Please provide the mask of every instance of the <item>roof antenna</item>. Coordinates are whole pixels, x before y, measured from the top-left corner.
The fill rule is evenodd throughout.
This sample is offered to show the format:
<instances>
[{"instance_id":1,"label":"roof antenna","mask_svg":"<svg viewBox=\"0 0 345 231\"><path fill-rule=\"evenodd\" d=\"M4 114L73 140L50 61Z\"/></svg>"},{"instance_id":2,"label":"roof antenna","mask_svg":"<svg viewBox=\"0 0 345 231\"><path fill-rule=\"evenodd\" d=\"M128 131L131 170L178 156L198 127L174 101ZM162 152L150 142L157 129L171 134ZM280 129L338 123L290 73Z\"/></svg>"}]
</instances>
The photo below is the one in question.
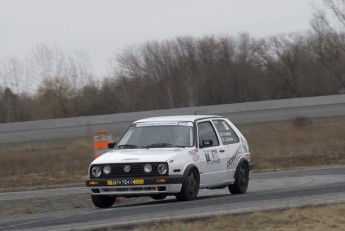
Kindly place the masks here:
<instances>
[{"instance_id":1,"label":"roof antenna","mask_svg":"<svg viewBox=\"0 0 345 231\"><path fill-rule=\"evenodd\" d=\"M198 115L196 114L200 111L198 110L202 107L198 107L197 110L196 110L194 115Z\"/></svg>"}]
</instances>

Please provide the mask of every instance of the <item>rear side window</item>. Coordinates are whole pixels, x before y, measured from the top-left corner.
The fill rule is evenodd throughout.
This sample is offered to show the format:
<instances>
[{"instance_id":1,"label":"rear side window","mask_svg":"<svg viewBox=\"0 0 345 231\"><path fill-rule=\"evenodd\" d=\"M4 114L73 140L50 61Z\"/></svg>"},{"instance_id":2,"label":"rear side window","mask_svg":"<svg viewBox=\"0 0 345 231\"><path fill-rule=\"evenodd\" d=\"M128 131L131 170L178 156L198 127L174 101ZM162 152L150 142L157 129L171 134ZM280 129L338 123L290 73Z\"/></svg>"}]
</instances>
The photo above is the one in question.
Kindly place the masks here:
<instances>
[{"instance_id":1,"label":"rear side window","mask_svg":"<svg viewBox=\"0 0 345 231\"><path fill-rule=\"evenodd\" d=\"M199 144L200 148L202 145L202 141L205 140L211 140L213 144L212 146L218 146L219 144L219 142L216 134L212 125L209 121L205 122L202 122L198 123L199 140Z\"/></svg>"},{"instance_id":2,"label":"rear side window","mask_svg":"<svg viewBox=\"0 0 345 231\"><path fill-rule=\"evenodd\" d=\"M214 120L213 123L217 130L224 145L230 144L237 143L239 142L239 138L232 128L231 127L226 121L222 120Z\"/></svg>"}]
</instances>

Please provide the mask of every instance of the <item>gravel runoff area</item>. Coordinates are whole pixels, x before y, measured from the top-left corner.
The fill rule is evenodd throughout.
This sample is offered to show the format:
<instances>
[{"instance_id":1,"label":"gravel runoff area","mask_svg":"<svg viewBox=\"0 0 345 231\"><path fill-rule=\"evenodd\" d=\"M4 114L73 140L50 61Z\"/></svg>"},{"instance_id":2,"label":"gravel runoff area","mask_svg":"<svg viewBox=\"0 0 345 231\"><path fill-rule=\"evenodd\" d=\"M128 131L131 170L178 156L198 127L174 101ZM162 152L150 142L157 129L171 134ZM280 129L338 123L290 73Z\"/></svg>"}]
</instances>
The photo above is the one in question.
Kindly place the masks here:
<instances>
[{"instance_id":1,"label":"gravel runoff area","mask_svg":"<svg viewBox=\"0 0 345 231\"><path fill-rule=\"evenodd\" d=\"M61 196L45 197L41 197L24 199L20 199L0 201L0 206L1 208L0 213L0 217L17 215L24 214L29 214L45 212L51 212L65 210L80 208L88 208L93 206L89 194L74 194L76 195Z\"/></svg>"}]
</instances>

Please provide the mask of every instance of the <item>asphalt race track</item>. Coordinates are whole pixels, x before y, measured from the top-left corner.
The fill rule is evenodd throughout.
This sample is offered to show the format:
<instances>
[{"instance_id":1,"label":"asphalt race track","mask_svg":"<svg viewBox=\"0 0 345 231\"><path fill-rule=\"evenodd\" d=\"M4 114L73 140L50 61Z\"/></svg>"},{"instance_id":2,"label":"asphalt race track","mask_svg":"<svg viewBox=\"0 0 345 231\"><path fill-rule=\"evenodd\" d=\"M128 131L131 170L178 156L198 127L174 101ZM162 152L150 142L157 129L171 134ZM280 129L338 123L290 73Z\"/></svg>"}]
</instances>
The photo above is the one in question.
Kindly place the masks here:
<instances>
[{"instance_id":1,"label":"asphalt race track","mask_svg":"<svg viewBox=\"0 0 345 231\"><path fill-rule=\"evenodd\" d=\"M345 202L345 166L340 166L336 167L265 173L253 174L251 179L249 188L247 193L242 195L231 195L227 189L213 190L201 190L197 200L188 202L177 202L174 197L169 197L162 201L154 201L146 197L141 200L136 199L134 202L121 204L117 204L113 207L109 209L98 209L91 206L87 209L79 209L50 213L24 215L0 218L0 230L87 230L104 227L114 227L122 225L128 225L146 222L161 221L175 219L200 218L223 214L250 212L310 205L330 203ZM64 195L82 193L87 193L86 188L71 188L69 189L43 190L38 191L11 193L0 193L0 201L7 200L13 200L23 198L41 197L53 195Z\"/></svg>"}]
</instances>

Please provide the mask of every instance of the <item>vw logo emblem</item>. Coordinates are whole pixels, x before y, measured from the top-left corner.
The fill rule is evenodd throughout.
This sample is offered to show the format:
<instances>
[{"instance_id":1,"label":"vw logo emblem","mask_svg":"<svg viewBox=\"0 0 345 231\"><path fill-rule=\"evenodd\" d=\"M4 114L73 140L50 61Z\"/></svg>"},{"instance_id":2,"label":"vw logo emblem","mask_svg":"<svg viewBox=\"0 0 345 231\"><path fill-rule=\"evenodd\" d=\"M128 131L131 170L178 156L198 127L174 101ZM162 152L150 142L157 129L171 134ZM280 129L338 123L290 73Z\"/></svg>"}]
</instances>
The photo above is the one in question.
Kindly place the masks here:
<instances>
[{"instance_id":1,"label":"vw logo emblem","mask_svg":"<svg viewBox=\"0 0 345 231\"><path fill-rule=\"evenodd\" d=\"M124 172L128 173L129 171L130 173L130 167L131 166L128 165L124 166Z\"/></svg>"}]
</instances>

